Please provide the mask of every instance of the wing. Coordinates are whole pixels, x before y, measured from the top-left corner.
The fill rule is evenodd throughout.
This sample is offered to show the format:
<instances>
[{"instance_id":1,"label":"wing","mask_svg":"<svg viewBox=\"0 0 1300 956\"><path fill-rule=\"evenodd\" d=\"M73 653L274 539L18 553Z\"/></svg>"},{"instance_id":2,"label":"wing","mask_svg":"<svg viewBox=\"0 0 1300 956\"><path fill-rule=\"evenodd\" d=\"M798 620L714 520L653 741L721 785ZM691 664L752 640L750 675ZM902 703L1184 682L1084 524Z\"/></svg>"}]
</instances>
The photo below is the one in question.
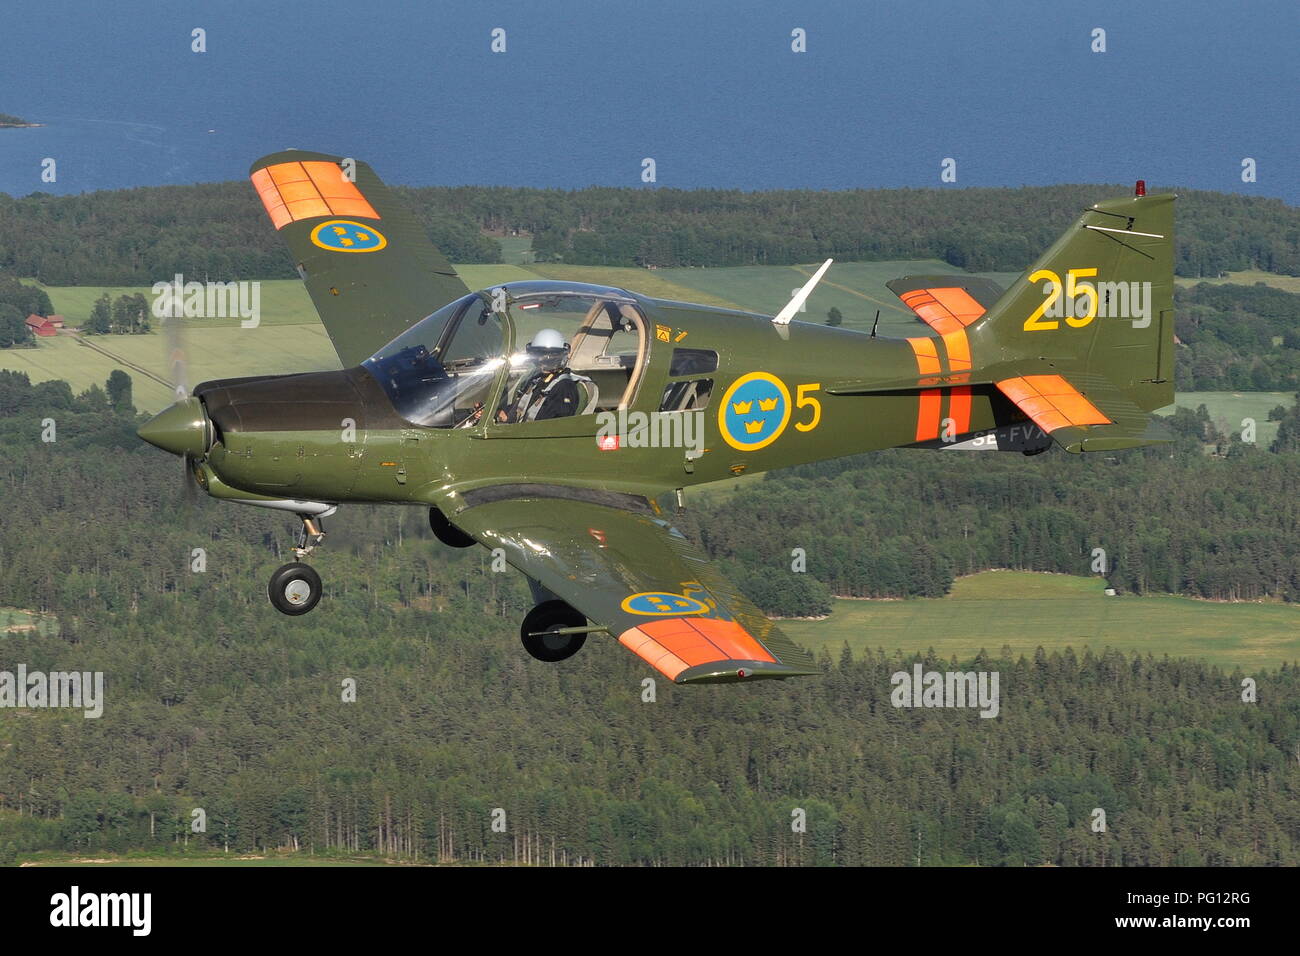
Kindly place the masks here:
<instances>
[{"instance_id":1,"label":"wing","mask_svg":"<svg viewBox=\"0 0 1300 956\"><path fill-rule=\"evenodd\" d=\"M984 278L956 276L909 276L886 283L887 287L892 291L925 322L942 335L955 332L971 324L1002 296L1003 290L995 283Z\"/></svg>"},{"instance_id":2,"label":"wing","mask_svg":"<svg viewBox=\"0 0 1300 956\"><path fill-rule=\"evenodd\" d=\"M422 227L366 163L319 153L291 150L260 158L250 169L250 178L275 228L282 234L344 368L359 363L414 323L469 291L448 262L429 241ZM354 176L344 175L345 161Z\"/></svg>"},{"instance_id":3,"label":"wing","mask_svg":"<svg viewBox=\"0 0 1300 956\"><path fill-rule=\"evenodd\" d=\"M619 642L675 683L708 683L819 674L811 656L787 638L678 531L656 514L645 500L636 496L522 485L493 487L465 494L460 511L448 514L455 525L488 547L502 549L511 564L615 636ZM585 500L569 500L556 494L573 495Z\"/></svg>"}]
</instances>

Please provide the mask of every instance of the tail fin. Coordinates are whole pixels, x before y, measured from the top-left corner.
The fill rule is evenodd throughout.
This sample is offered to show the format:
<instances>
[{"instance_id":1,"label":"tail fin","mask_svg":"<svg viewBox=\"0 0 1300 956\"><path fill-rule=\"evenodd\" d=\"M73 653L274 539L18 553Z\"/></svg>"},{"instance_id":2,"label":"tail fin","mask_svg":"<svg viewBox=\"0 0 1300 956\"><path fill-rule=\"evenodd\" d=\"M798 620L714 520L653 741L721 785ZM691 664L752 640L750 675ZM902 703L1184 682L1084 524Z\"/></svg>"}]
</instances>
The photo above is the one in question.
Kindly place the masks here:
<instances>
[{"instance_id":1,"label":"tail fin","mask_svg":"<svg viewBox=\"0 0 1300 956\"><path fill-rule=\"evenodd\" d=\"M1148 412L1173 403L1173 214L1174 194L1145 196L1140 186L1137 197L1104 201L1089 208L1005 294L966 329L976 376L992 382L1031 418L1071 451L1109 450L1167 440L1149 428Z\"/></svg>"}]
</instances>

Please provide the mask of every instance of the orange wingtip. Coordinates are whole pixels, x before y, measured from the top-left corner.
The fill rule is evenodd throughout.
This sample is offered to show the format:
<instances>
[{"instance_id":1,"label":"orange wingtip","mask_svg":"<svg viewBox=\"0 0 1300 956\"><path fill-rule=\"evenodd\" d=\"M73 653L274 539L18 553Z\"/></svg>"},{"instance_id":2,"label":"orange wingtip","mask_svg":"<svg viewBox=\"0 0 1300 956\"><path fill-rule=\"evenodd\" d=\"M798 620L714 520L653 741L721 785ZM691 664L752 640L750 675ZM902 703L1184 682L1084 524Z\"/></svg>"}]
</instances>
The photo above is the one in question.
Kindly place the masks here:
<instances>
[{"instance_id":1,"label":"orange wingtip","mask_svg":"<svg viewBox=\"0 0 1300 956\"><path fill-rule=\"evenodd\" d=\"M338 165L324 161L305 161L275 164L256 171L250 178L276 230L294 221L327 216L363 217L377 220L381 217L352 182L346 179Z\"/></svg>"},{"instance_id":2,"label":"orange wingtip","mask_svg":"<svg viewBox=\"0 0 1300 956\"><path fill-rule=\"evenodd\" d=\"M1111 420L1060 375L1034 375L998 381L998 388L1041 428L1048 433L1067 426L1110 424Z\"/></svg>"},{"instance_id":3,"label":"orange wingtip","mask_svg":"<svg viewBox=\"0 0 1300 956\"><path fill-rule=\"evenodd\" d=\"M705 618L673 618L646 622L623 632L619 638L620 643L672 680L690 667L727 660L756 661L777 663L776 659L755 639L736 622Z\"/></svg>"}]
</instances>

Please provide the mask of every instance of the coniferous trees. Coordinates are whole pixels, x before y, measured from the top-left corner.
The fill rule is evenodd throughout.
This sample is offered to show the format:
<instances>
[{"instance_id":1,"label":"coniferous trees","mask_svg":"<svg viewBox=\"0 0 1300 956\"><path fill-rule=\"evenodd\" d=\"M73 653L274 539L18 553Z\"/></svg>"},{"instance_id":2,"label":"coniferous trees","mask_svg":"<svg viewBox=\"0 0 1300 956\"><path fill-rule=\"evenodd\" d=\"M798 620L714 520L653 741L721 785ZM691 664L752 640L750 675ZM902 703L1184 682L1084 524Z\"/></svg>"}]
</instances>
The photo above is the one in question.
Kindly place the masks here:
<instances>
[{"instance_id":1,"label":"coniferous trees","mask_svg":"<svg viewBox=\"0 0 1300 956\"><path fill-rule=\"evenodd\" d=\"M0 862L46 849L74 852L376 854L403 860L585 864L934 865L1296 865L1300 859L1297 669L1228 674L1201 662L1097 651L1013 655L991 648L970 662L874 651L820 656L824 677L785 684L680 689L659 680L654 704L643 701L644 666L617 647L597 644L561 667L526 660L518 648L517 623L531 600L517 575L494 575L477 555L438 547L417 510L344 508L318 561L326 572L329 607L289 621L268 607L260 585L290 531L284 518L204 500L187 507L164 456L136 441L130 415L74 397L64 382L31 386L24 376L0 372L0 604L47 612L57 624L49 633L0 634L0 671L25 664L105 672L107 700L99 720L64 711L0 710ZM1205 423L1189 411L1178 449L1126 455L1122 469L1094 459L899 452L795 470L740 488L733 503L693 507L688 527L741 578L791 577L788 534L807 550L809 591L854 573L858 588L941 589L948 575L1011 559L1081 571L1097 528L1117 536L1120 574L1154 589L1193 577L1169 572L1178 558L1201 587L1283 593L1293 579L1300 455L1254 449L1237 459L1208 458L1191 432ZM892 707L891 675L918 662L926 669L991 669L1001 674L1001 713L989 721L968 710ZM58 442L38 441L41 416L58 418ZM208 550L207 572L190 571L192 548ZM1241 701L1244 678L1259 682L1258 702ZM342 700L341 681L356 680L356 702Z\"/></svg>"}]
</instances>

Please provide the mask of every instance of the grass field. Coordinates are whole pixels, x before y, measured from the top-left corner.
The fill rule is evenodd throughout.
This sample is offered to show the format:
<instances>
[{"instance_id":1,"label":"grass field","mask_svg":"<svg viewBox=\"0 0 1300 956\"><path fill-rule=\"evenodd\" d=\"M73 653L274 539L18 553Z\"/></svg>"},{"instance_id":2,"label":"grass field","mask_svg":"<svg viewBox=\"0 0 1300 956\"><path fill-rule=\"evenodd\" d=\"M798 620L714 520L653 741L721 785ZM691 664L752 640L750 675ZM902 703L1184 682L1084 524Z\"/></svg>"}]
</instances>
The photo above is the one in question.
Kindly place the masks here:
<instances>
[{"instance_id":1,"label":"grass field","mask_svg":"<svg viewBox=\"0 0 1300 956\"><path fill-rule=\"evenodd\" d=\"M260 325L289 325L320 322L302 282L297 279L260 280ZM43 289L49 296L56 312L64 316L70 326L79 326L89 318L94 302L106 292L114 299L123 294L142 293L152 304L153 294L150 287L116 287L82 286L68 287L46 286L32 280L24 280ZM241 320L237 317L184 320L187 327L200 328L239 327ZM152 323L157 328L158 319Z\"/></svg>"},{"instance_id":2,"label":"grass field","mask_svg":"<svg viewBox=\"0 0 1300 956\"><path fill-rule=\"evenodd\" d=\"M53 636L57 634L57 622L54 617L23 609L8 607L0 607L0 638L8 638L30 636Z\"/></svg>"},{"instance_id":3,"label":"grass field","mask_svg":"<svg viewBox=\"0 0 1300 956\"><path fill-rule=\"evenodd\" d=\"M946 598L887 601L836 600L831 617L823 621L783 621L780 626L793 638L818 652L824 646L835 656L846 642L856 651L868 648L922 652L932 648L942 656L967 660L982 648L995 655L1006 644L1017 655L1031 656L1040 644L1048 651L1073 647L1079 655L1088 646L1097 654L1109 646L1126 652L1200 658L1228 670L1238 666L1247 671L1300 661L1300 607L1278 604L1226 604L1163 596L1104 596L1101 579L1016 571L990 571L959 579Z\"/></svg>"},{"instance_id":4,"label":"grass field","mask_svg":"<svg viewBox=\"0 0 1300 956\"><path fill-rule=\"evenodd\" d=\"M533 261L532 244L532 237L497 237L496 241L501 249L503 261L507 264L518 265L528 265Z\"/></svg>"},{"instance_id":5,"label":"grass field","mask_svg":"<svg viewBox=\"0 0 1300 956\"><path fill-rule=\"evenodd\" d=\"M102 387L113 369L123 368L132 376L134 403L140 411L157 412L171 402L171 388L131 367L138 366L167 381L169 376L165 337L157 332L143 335L97 336L90 338L94 345L111 353L119 362L65 334L40 340L37 349L16 349L0 351L0 367L26 372L33 382L55 379L67 380L76 394L95 384ZM306 325L266 325L246 330L235 327L195 328L187 332L186 341L191 386L206 379L254 374L274 374L339 367L338 361L321 324Z\"/></svg>"},{"instance_id":6,"label":"grass field","mask_svg":"<svg viewBox=\"0 0 1300 956\"><path fill-rule=\"evenodd\" d=\"M1247 270L1227 273L1223 278L1176 278L1175 283L1180 286L1193 286L1200 283L1252 285L1260 281L1275 288L1294 293L1300 293L1300 277L1279 275L1258 270Z\"/></svg>"},{"instance_id":7,"label":"grass field","mask_svg":"<svg viewBox=\"0 0 1300 956\"><path fill-rule=\"evenodd\" d=\"M655 298L694 302L723 308L738 309L743 308L734 301L676 282L665 274L676 270L651 270L627 267L586 266L557 264L546 264L529 267L538 275L545 278L570 280L617 287Z\"/></svg>"},{"instance_id":8,"label":"grass field","mask_svg":"<svg viewBox=\"0 0 1300 956\"><path fill-rule=\"evenodd\" d=\"M1285 392L1181 392L1176 395L1175 405L1195 410L1200 404L1205 404L1213 422L1223 432L1241 435L1243 418L1253 418L1256 423L1256 443L1266 448L1275 439L1279 423L1267 421L1269 411L1279 405L1289 408L1296 403L1294 394ZM1173 406L1158 410L1160 414L1172 414Z\"/></svg>"}]
</instances>

